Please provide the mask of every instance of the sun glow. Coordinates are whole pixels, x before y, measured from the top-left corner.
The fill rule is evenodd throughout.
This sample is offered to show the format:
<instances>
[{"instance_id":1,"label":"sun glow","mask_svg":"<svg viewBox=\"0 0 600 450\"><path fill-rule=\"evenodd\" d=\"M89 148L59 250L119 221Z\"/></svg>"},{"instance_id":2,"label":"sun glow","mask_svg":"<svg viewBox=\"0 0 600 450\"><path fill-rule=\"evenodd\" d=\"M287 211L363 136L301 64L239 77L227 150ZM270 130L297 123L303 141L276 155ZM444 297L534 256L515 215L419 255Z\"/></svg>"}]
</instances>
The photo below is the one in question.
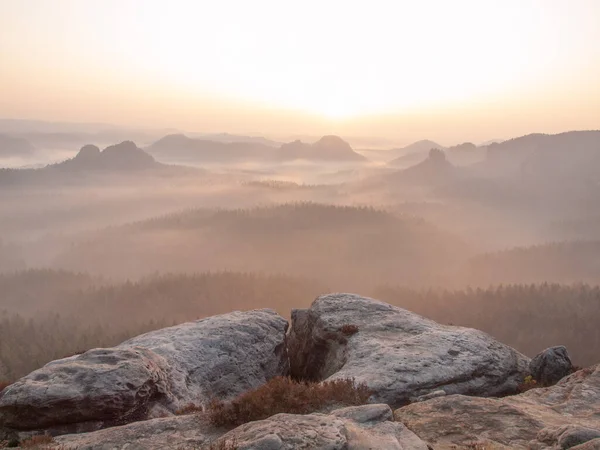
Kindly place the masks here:
<instances>
[{"instance_id":1,"label":"sun glow","mask_svg":"<svg viewBox=\"0 0 600 450\"><path fill-rule=\"evenodd\" d=\"M600 73L600 29L596 22L600 12L600 2L582 0L566 3L535 0L507 0L499 3L476 0L377 1L371 2L326 1L284 2L275 0L200 2L193 0L106 0L99 2L23 0L0 12L0 52L7 63L0 74L0 86L12 86L4 96L5 107L29 97L41 106L59 98L38 102L48 92L60 92L71 111L78 100L83 111L91 101L111 107L119 94L122 103L146 105L150 97L181 111L197 110L224 111L219 102L301 112L331 119L343 119L369 115L433 111L477 102L522 101L522 93L544 89L557 93L553 85L569 86L563 80L576 78L581 73Z\"/></svg>"}]
</instances>

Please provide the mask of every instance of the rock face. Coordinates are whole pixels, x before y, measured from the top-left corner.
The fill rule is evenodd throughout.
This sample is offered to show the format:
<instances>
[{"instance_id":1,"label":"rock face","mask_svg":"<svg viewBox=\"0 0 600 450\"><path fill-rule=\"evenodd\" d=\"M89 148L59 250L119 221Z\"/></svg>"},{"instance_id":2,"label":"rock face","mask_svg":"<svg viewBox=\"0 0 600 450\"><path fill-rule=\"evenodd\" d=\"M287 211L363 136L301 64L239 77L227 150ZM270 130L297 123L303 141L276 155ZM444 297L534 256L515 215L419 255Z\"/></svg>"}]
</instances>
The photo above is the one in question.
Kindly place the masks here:
<instances>
[{"instance_id":1,"label":"rock face","mask_svg":"<svg viewBox=\"0 0 600 450\"><path fill-rule=\"evenodd\" d=\"M191 322L141 335L110 349L94 349L77 356L51 362L11 385L0 394L0 425L19 430L52 428L55 433L91 429L171 414L190 403L202 405L214 397L227 399L263 384L272 377L288 374L289 369L286 344L287 321L271 310L256 310L247 312L235 312Z\"/></svg>"},{"instance_id":2,"label":"rock face","mask_svg":"<svg viewBox=\"0 0 600 450\"><path fill-rule=\"evenodd\" d=\"M105 429L93 432L63 435L55 438L57 445L67 450L75 449L80 450L114 450L119 449L136 450L159 449L201 449L216 437L211 432L210 426L202 421L196 415L187 415L153 419Z\"/></svg>"},{"instance_id":3,"label":"rock face","mask_svg":"<svg viewBox=\"0 0 600 450\"><path fill-rule=\"evenodd\" d=\"M563 378L571 373L573 369L572 363L566 348L563 346L555 346L547 349L535 356L530 363L530 371L533 378L545 386L549 386L555 384Z\"/></svg>"},{"instance_id":4,"label":"rock face","mask_svg":"<svg viewBox=\"0 0 600 450\"><path fill-rule=\"evenodd\" d=\"M537 449L596 448L600 434L600 365L574 373L563 379L555 386L530 390L523 394L501 398L482 398L454 395L437 398L403 407L395 411L396 418L436 449L466 446L475 443L491 445L491 448L524 448Z\"/></svg>"},{"instance_id":5,"label":"rock face","mask_svg":"<svg viewBox=\"0 0 600 450\"><path fill-rule=\"evenodd\" d=\"M488 335L478 330L442 325L405 310L379 301L350 294L332 294L317 298L309 309L292 311L292 328L289 341L291 372L297 377L311 380L354 379L359 383L366 383L373 392L372 400L398 407L418 397L443 389L446 394L461 394L491 396L514 393L528 372L529 359L511 348L496 341Z\"/></svg>"},{"instance_id":6,"label":"rock face","mask_svg":"<svg viewBox=\"0 0 600 450\"><path fill-rule=\"evenodd\" d=\"M237 428L223 436L220 440L226 442L235 442L239 450L292 450L301 448L331 450L361 449L427 450L427 445L401 423L393 421L393 416L388 405L368 405L337 410L328 415L322 414L298 415L278 414L265 420L248 423Z\"/></svg>"},{"instance_id":7,"label":"rock face","mask_svg":"<svg viewBox=\"0 0 600 450\"><path fill-rule=\"evenodd\" d=\"M367 405L336 410L329 414L315 414L303 415L279 414L262 421L251 422L241 426L223 435L223 430L213 428L202 416L182 416L144 421L88 433L65 435L56 438L56 443L67 449L76 448L80 450L112 450L117 449L138 450L166 448L175 448L179 450L209 448L211 442L216 444L235 443L237 450L292 450L303 448L308 449L347 450L371 449L392 450L427 450L427 445L403 425L393 421L393 414L388 405Z\"/></svg>"}]
</instances>

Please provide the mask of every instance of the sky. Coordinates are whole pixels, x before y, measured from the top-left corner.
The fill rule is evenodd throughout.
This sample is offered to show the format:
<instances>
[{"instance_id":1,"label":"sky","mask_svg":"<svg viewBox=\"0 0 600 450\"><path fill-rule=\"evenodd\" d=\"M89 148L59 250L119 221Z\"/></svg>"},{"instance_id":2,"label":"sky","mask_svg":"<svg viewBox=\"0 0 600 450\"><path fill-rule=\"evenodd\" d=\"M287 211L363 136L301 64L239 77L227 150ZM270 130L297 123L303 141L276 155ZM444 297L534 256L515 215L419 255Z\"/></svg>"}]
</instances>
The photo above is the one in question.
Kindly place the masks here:
<instances>
[{"instance_id":1,"label":"sky","mask_svg":"<svg viewBox=\"0 0 600 450\"><path fill-rule=\"evenodd\" d=\"M404 142L427 138L446 144L510 137L530 133L600 128L600 0L389 0L305 0L301 1L279 0L0 0L0 117L85 122L98 122L140 127L178 128L191 131L263 134L268 136L336 134L358 136L376 136Z\"/></svg>"}]
</instances>

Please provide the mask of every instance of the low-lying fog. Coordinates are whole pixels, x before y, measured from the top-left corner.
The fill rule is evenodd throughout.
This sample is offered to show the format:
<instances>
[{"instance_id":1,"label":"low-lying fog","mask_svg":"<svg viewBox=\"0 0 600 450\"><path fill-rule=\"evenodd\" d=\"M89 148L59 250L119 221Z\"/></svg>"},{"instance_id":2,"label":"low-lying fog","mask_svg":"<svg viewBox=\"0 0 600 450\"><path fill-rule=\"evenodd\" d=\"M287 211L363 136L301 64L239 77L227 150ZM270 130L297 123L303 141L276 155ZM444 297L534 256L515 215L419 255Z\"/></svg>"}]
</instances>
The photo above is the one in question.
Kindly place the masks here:
<instances>
[{"instance_id":1,"label":"low-lying fog","mask_svg":"<svg viewBox=\"0 0 600 450\"><path fill-rule=\"evenodd\" d=\"M591 324L598 322L600 270L600 132L574 132L556 136L532 135L485 147L466 145L432 151L431 141L409 148L355 152L337 137L311 144L294 144L293 153L325 148L333 153L325 160L281 156L286 149L271 143L215 147L230 152L228 158L206 157L206 144L190 139L176 157L154 144L122 143L105 151L91 147L78 154L79 147L50 150L39 147L31 155L2 157L1 167L36 168L0 171L0 343L16 339L18 321L29 317L40 327L58 313L46 343L34 342L19 355L0 344L0 379L17 377L45 361L88 346L108 345L142 330L234 309L274 307L287 316L290 308L308 305L314 296L327 291L353 291L405 306L441 321L479 327L526 352L536 352L542 346L568 343L581 364L591 360L590 352L600 351L600 337ZM578 326L547 330L542 320L555 320L559 310L566 314L561 320L577 320ZM514 327L523 317L531 317L526 331ZM73 344L61 333L74 332ZM506 318L502 327L492 316ZM143 314L125 314L143 309Z\"/></svg>"}]
</instances>

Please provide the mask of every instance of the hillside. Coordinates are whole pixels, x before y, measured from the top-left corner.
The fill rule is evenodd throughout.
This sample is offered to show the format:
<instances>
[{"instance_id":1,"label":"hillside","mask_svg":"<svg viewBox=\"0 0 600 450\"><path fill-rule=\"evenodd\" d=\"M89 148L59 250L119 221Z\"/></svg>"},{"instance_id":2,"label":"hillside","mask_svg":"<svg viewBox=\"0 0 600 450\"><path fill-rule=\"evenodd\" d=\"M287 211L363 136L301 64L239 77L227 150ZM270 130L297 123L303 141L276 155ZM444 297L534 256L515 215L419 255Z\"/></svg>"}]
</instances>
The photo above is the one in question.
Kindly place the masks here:
<instances>
[{"instance_id":1,"label":"hillside","mask_svg":"<svg viewBox=\"0 0 600 450\"><path fill-rule=\"evenodd\" d=\"M543 134L532 134L489 145L487 157L482 167L492 174L505 173L522 174L523 176L548 179L590 177L595 175L595 168L600 162L600 131L572 131L553 135Z\"/></svg>"},{"instance_id":2,"label":"hillside","mask_svg":"<svg viewBox=\"0 0 600 450\"><path fill-rule=\"evenodd\" d=\"M571 283L582 282L595 284L600 282L600 241L569 241L514 248L508 250L480 255L471 260L465 270L469 273L469 279L481 285L496 283L521 283L548 282Z\"/></svg>"},{"instance_id":3,"label":"hillside","mask_svg":"<svg viewBox=\"0 0 600 450\"><path fill-rule=\"evenodd\" d=\"M23 157L31 155L35 152L35 147L26 139L5 134L0 134L0 158L11 157Z\"/></svg>"},{"instance_id":4,"label":"hillside","mask_svg":"<svg viewBox=\"0 0 600 450\"><path fill-rule=\"evenodd\" d=\"M336 136L325 136L313 144L307 144L299 141L283 144L278 149L270 143L266 143L261 140L248 141L234 140L230 142L220 142L207 140L203 138L191 138L181 134L166 136L146 148L147 152L160 159L166 160L171 159L176 160L213 163L226 163L250 161L261 162L276 162L300 160L321 161L366 161L365 157L355 152L348 143Z\"/></svg>"},{"instance_id":5,"label":"hillside","mask_svg":"<svg viewBox=\"0 0 600 450\"><path fill-rule=\"evenodd\" d=\"M106 230L75 243L55 261L57 267L80 270L117 277L135 277L155 272L219 270L262 271L273 273L292 273L300 276L315 277L328 283L349 283L355 286L366 285L388 281L405 282L412 285L435 280L448 266L463 260L468 250L460 240L419 219L397 217L385 212L370 208L336 206L311 203L302 203L240 210L196 210Z\"/></svg>"},{"instance_id":6,"label":"hillside","mask_svg":"<svg viewBox=\"0 0 600 450\"><path fill-rule=\"evenodd\" d=\"M209 140L202 138L191 138L181 134L175 134L166 136L155 142L144 150L159 159L166 160L175 160L214 163L220 163L251 160L268 160L273 158L276 150L270 145L260 142L224 142Z\"/></svg>"},{"instance_id":7,"label":"hillside","mask_svg":"<svg viewBox=\"0 0 600 450\"><path fill-rule=\"evenodd\" d=\"M298 140L282 145L279 152L279 158L283 160L345 161L366 161L365 157L355 152L349 144L338 136L329 135L323 137L313 144L308 144Z\"/></svg>"},{"instance_id":8,"label":"hillside","mask_svg":"<svg viewBox=\"0 0 600 450\"><path fill-rule=\"evenodd\" d=\"M431 149L428 154L427 158L421 162L405 169L396 171L384 177L386 181L393 184L420 186L437 186L449 183L458 179L462 173L461 170L452 165L447 159L444 151L436 149Z\"/></svg>"}]
</instances>

